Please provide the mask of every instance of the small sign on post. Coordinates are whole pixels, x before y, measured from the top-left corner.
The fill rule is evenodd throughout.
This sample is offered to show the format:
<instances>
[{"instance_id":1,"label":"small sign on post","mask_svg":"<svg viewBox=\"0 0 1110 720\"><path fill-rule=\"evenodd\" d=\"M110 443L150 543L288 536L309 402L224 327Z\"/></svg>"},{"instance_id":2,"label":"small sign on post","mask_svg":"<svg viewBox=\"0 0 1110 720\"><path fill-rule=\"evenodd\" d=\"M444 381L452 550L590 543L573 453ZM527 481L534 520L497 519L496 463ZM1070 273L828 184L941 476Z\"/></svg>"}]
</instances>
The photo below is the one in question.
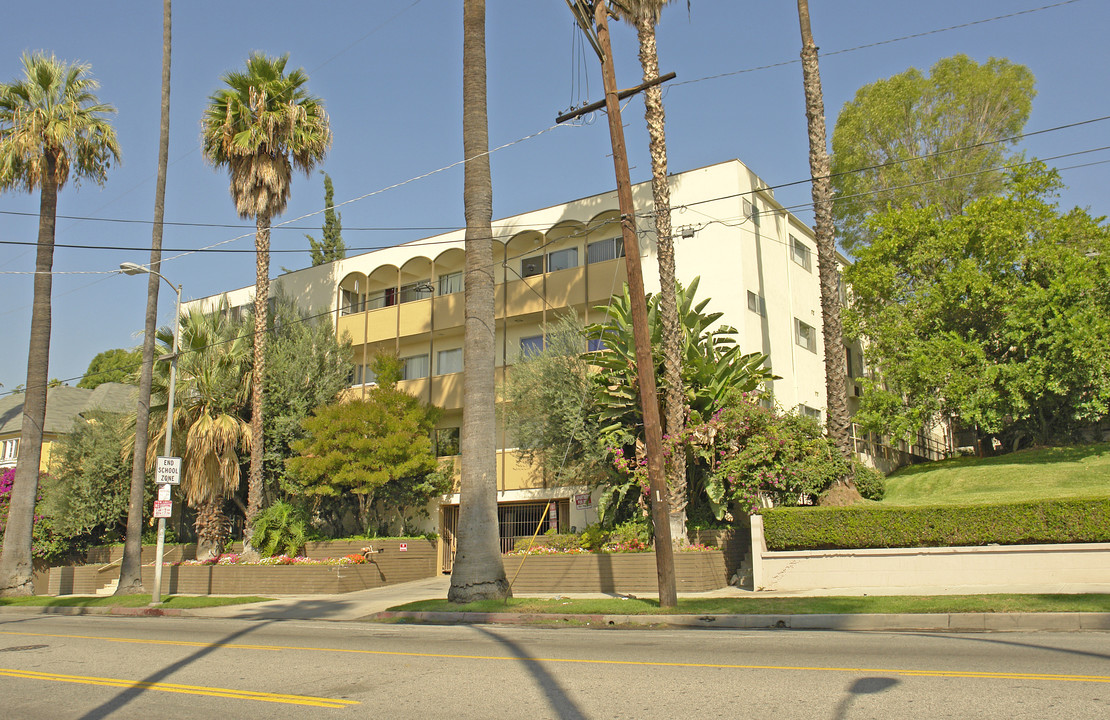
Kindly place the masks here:
<instances>
[{"instance_id":1,"label":"small sign on post","mask_svg":"<svg viewBox=\"0 0 1110 720\"><path fill-rule=\"evenodd\" d=\"M155 483L161 485L179 485L181 477L181 468L182 462L180 457L168 457L160 456L156 458L155 471Z\"/></svg>"},{"instance_id":2,"label":"small sign on post","mask_svg":"<svg viewBox=\"0 0 1110 720\"><path fill-rule=\"evenodd\" d=\"M159 485L157 488L158 497L157 498L158 501L170 501L172 498L172 489L170 485Z\"/></svg>"},{"instance_id":3,"label":"small sign on post","mask_svg":"<svg viewBox=\"0 0 1110 720\"><path fill-rule=\"evenodd\" d=\"M172 501L168 500L155 500L154 505L153 518L170 518L172 515Z\"/></svg>"},{"instance_id":4,"label":"small sign on post","mask_svg":"<svg viewBox=\"0 0 1110 720\"><path fill-rule=\"evenodd\" d=\"M399 551L402 552L407 552L408 548L407 543L400 543L399 546Z\"/></svg>"},{"instance_id":5,"label":"small sign on post","mask_svg":"<svg viewBox=\"0 0 1110 720\"><path fill-rule=\"evenodd\" d=\"M588 509L592 507L592 498L590 493L575 494L576 509Z\"/></svg>"}]
</instances>

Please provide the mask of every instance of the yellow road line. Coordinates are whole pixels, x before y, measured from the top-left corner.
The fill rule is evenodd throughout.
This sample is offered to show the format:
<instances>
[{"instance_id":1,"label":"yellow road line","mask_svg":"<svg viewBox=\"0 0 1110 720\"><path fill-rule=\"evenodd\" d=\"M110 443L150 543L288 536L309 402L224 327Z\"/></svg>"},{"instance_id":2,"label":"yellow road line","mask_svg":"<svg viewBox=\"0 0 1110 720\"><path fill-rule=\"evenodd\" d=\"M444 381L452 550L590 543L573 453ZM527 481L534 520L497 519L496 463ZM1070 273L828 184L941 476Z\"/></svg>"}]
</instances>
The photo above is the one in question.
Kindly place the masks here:
<instances>
[{"instance_id":1,"label":"yellow road line","mask_svg":"<svg viewBox=\"0 0 1110 720\"><path fill-rule=\"evenodd\" d=\"M1041 680L1045 681L1110 683L1110 676L1053 674L1010 672L991 672L927 669L872 668L703 663L567 658L553 658L531 657L529 661L566 664L609 665L646 667L725 669L892 674L906 676L962 678L974 679ZM393 651L358 649L265 645L243 645L177 641L145 640L96 636L0 631L0 635L80 639L113 642L177 645L277 651L298 651L441 659L501 661L520 661L517 656L501 656Z\"/></svg>"},{"instance_id":2,"label":"yellow road line","mask_svg":"<svg viewBox=\"0 0 1110 720\"><path fill-rule=\"evenodd\" d=\"M328 708L341 708L358 704L357 701L223 688L166 683L138 681L116 678L71 675L5 668L0 668L0 676L35 680L52 681L120 688L134 688L153 691L215 697Z\"/></svg>"}]
</instances>

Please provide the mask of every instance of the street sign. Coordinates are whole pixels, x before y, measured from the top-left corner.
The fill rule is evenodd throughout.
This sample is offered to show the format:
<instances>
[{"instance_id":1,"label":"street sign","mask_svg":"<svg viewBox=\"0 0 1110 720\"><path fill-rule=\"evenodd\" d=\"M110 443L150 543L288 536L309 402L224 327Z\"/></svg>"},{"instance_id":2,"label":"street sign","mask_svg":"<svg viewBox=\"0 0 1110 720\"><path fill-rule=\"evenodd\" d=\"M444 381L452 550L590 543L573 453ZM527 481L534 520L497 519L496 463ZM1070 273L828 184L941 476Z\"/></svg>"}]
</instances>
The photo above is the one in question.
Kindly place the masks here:
<instances>
[{"instance_id":1,"label":"street sign","mask_svg":"<svg viewBox=\"0 0 1110 720\"><path fill-rule=\"evenodd\" d=\"M399 546L399 551L402 552L406 552L408 549L407 543L400 543Z\"/></svg>"},{"instance_id":2,"label":"street sign","mask_svg":"<svg viewBox=\"0 0 1110 720\"><path fill-rule=\"evenodd\" d=\"M592 499L590 493L584 493L575 495L576 509L587 509L592 507Z\"/></svg>"},{"instance_id":3,"label":"street sign","mask_svg":"<svg viewBox=\"0 0 1110 720\"><path fill-rule=\"evenodd\" d=\"M172 489L170 485L159 485L157 489L158 493L157 501L169 501L172 499L171 492L172 494Z\"/></svg>"},{"instance_id":4,"label":"street sign","mask_svg":"<svg viewBox=\"0 0 1110 720\"><path fill-rule=\"evenodd\" d=\"M180 457L166 457L160 456L156 458L155 473L155 483L162 485L179 485L181 477L181 468L182 462Z\"/></svg>"},{"instance_id":5,"label":"street sign","mask_svg":"<svg viewBox=\"0 0 1110 720\"><path fill-rule=\"evenodd\" d=\"M172 501L168 500L155 500L154 505L153 518L170 518L172 514Z\"/></svg>"}]
</instances>

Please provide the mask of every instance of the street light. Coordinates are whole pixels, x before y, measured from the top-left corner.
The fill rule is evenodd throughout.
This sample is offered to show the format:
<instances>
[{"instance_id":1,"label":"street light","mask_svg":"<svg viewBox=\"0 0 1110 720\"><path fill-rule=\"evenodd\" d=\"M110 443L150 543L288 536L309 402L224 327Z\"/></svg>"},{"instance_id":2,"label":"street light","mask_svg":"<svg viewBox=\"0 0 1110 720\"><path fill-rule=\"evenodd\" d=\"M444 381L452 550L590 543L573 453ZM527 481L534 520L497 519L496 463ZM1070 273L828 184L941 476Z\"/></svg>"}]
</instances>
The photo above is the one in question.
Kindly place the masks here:
<instances>
[{"instance_id":1,"label":"street light","mask_svg":"<svg viewBox=\"0 0 1110 720\"><path fill-rule=\"evenodd\" d=\"M180 330L179 326L181 305L181 285L174 286L164 275L145 266L131 262L122 262L119 267L121 272L127 275L152 274L167 282L176 293L176 303L172 352L169 357L170 361L170 382L168 390L164 456L171 457L172 425L176 376L176 368L178 355ZM165 530L165 518L159 518L156 549L155 576L151 605L161 603L161 585L163 565Z\"/></svg>"}]
</instances>

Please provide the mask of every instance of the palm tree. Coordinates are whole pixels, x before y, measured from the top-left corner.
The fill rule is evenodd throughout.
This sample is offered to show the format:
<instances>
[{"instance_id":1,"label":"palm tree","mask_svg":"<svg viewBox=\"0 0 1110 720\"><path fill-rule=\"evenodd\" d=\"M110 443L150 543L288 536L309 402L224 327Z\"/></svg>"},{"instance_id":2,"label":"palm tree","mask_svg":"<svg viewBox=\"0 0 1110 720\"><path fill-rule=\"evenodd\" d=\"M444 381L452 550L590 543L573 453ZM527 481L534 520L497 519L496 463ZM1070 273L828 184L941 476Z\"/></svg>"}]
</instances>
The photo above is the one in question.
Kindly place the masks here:
<instances>
[{"instance_id":1,"label":"palm tree","mask_svg":"<svg viewBox=\"0 0 1110 720\"><path fill-rule=\"evenodd\" d=\"M660 284L659 311L663 330L662 337L665 432L673 439L682 435L688 410L682 376L682 351L685 339L677 310L675 265L672 232L665 127L665 118L661 86L654 85L644 90L645 118L649 134L649 148L652 166L652 184ZM612 6L618 17L636 28L639 44L639 57L645 82L657 79L659 75L655 29L663 8L672 0L614 0ZM678 546L687 544L686 518L687 494L685 452L672 452L666 467L672 543Z\"/></svg>"},{"instance_id":2,"label":"palm tree","mask_svg":"<svg viewBox=\"0 0 1110 720\"><path fill-rule=\"evenodd\" d=\"M246 64L246 72L227 72L221 80L228 86L213 93L202 121L202 153L213 165L229 169L231 194L241 217L256 219L256 267L251 428L255 441L252 445L244 542L249 543L254 519L261 510L263 491L263 384L269 289L269 251L271 218L284 211L290 192L292 169L298 168L307 174L322 160L331 142L329 123L321 100L308 94L304 88L309 76L301 68L285 74L288 54L277 59L253 52Z\"/></svg>"},{"instance_id":3,"label":"palm tree","mask_svg":"<svg viewBox=\"0 0 1110 720\"><path fill-rule=\"evenodd\" d=\"M222 509L224 500L233 495L240 485L239 451L252 448L253 428L244 418L252 393L250 377L251 349L250 335L243 324L232 322L225 300L216 311L205 314L195 311L185 314L181 320L173 426L173 451L182 458L182 489L186 502L197 510L198 558L218 552L227 538L228 523ZM153 377L153 395L160 399L160 405L150 408L155 420L147 448L147 467L152 468L165 439L165 419L169 371L163 362ZM173 341L173 329L163 327L157 335L164 352L170 352Z\"/></svg>"},{"instance_id":4,"label":"palm tree","mask_svg":"<svg viewBox=\"0 0 1110 720\"><path fill-rule=\"evenodd\" d=\"M810 152L809 157L812 181L811 192L814 204L815 228L821 298L827 404L826 432L849 462L853 458L847 405L846 370L836 249L832 211L833 194L831 186L823 96L820 79L818 53L811 30L808 0L797 0L802 44L801 56ZM851 494L855 490L850 477L843 483Z\"/></svg>"},{"instance_id":5,"label":"palm tree","mask_svg":"<svg viewBox=\"0 0 1110 720\"><path fill-rule=\"evenodd\" d=\"M171 0L163 0L163 33L160 131L152 243L149 267L153 272L148 274L147 304L136 419L136 435L133 457L126 537L116 595L142 593L141 564L141 541L146 473L145 460L149 422L149 408L153 369L159 285L160 279L155 273L160 268L166 179L168 163L171 40Z\"/></svg>"},{"instance_id":6,"label":"palm tree","mask_svg":"<svg viewBox=\"0 0 1110 720\"><path fill-rule=\"evenodd\" d=\"M483 599L500 599L512 596L500 554L496 496L495 370L495 320L492 241L492 189L488 151L488 127L486 103L485 0L465 0L463 12L463 134L465 165L464 175L465 251L464 403L464 420L460 435L462 457L458 541L448 599L459 604Z\"/></svg>"},{"instance_id":7,"label":"palm tree","mask_svg":"<svg viewBox=\"0 0 1110 720\"><path fill-rule=\"evenodd\" d=\"M71 174L103 184L112 158L119 159L119 149L113 128L105 116L116 111L109 105L101 103L94 93L100 84L90 76L90 65L78 63L68 64L42 52L22 56L24 78L0 86L0 191L12 189L40 190L40 214L23 421L20 438L18 464L0 562L0 596L31 594L31 551L35 501L38 489L43 424L45 419L51 322L52 268L58 191L65 185Z\"/></svg>"}]
</instances>

